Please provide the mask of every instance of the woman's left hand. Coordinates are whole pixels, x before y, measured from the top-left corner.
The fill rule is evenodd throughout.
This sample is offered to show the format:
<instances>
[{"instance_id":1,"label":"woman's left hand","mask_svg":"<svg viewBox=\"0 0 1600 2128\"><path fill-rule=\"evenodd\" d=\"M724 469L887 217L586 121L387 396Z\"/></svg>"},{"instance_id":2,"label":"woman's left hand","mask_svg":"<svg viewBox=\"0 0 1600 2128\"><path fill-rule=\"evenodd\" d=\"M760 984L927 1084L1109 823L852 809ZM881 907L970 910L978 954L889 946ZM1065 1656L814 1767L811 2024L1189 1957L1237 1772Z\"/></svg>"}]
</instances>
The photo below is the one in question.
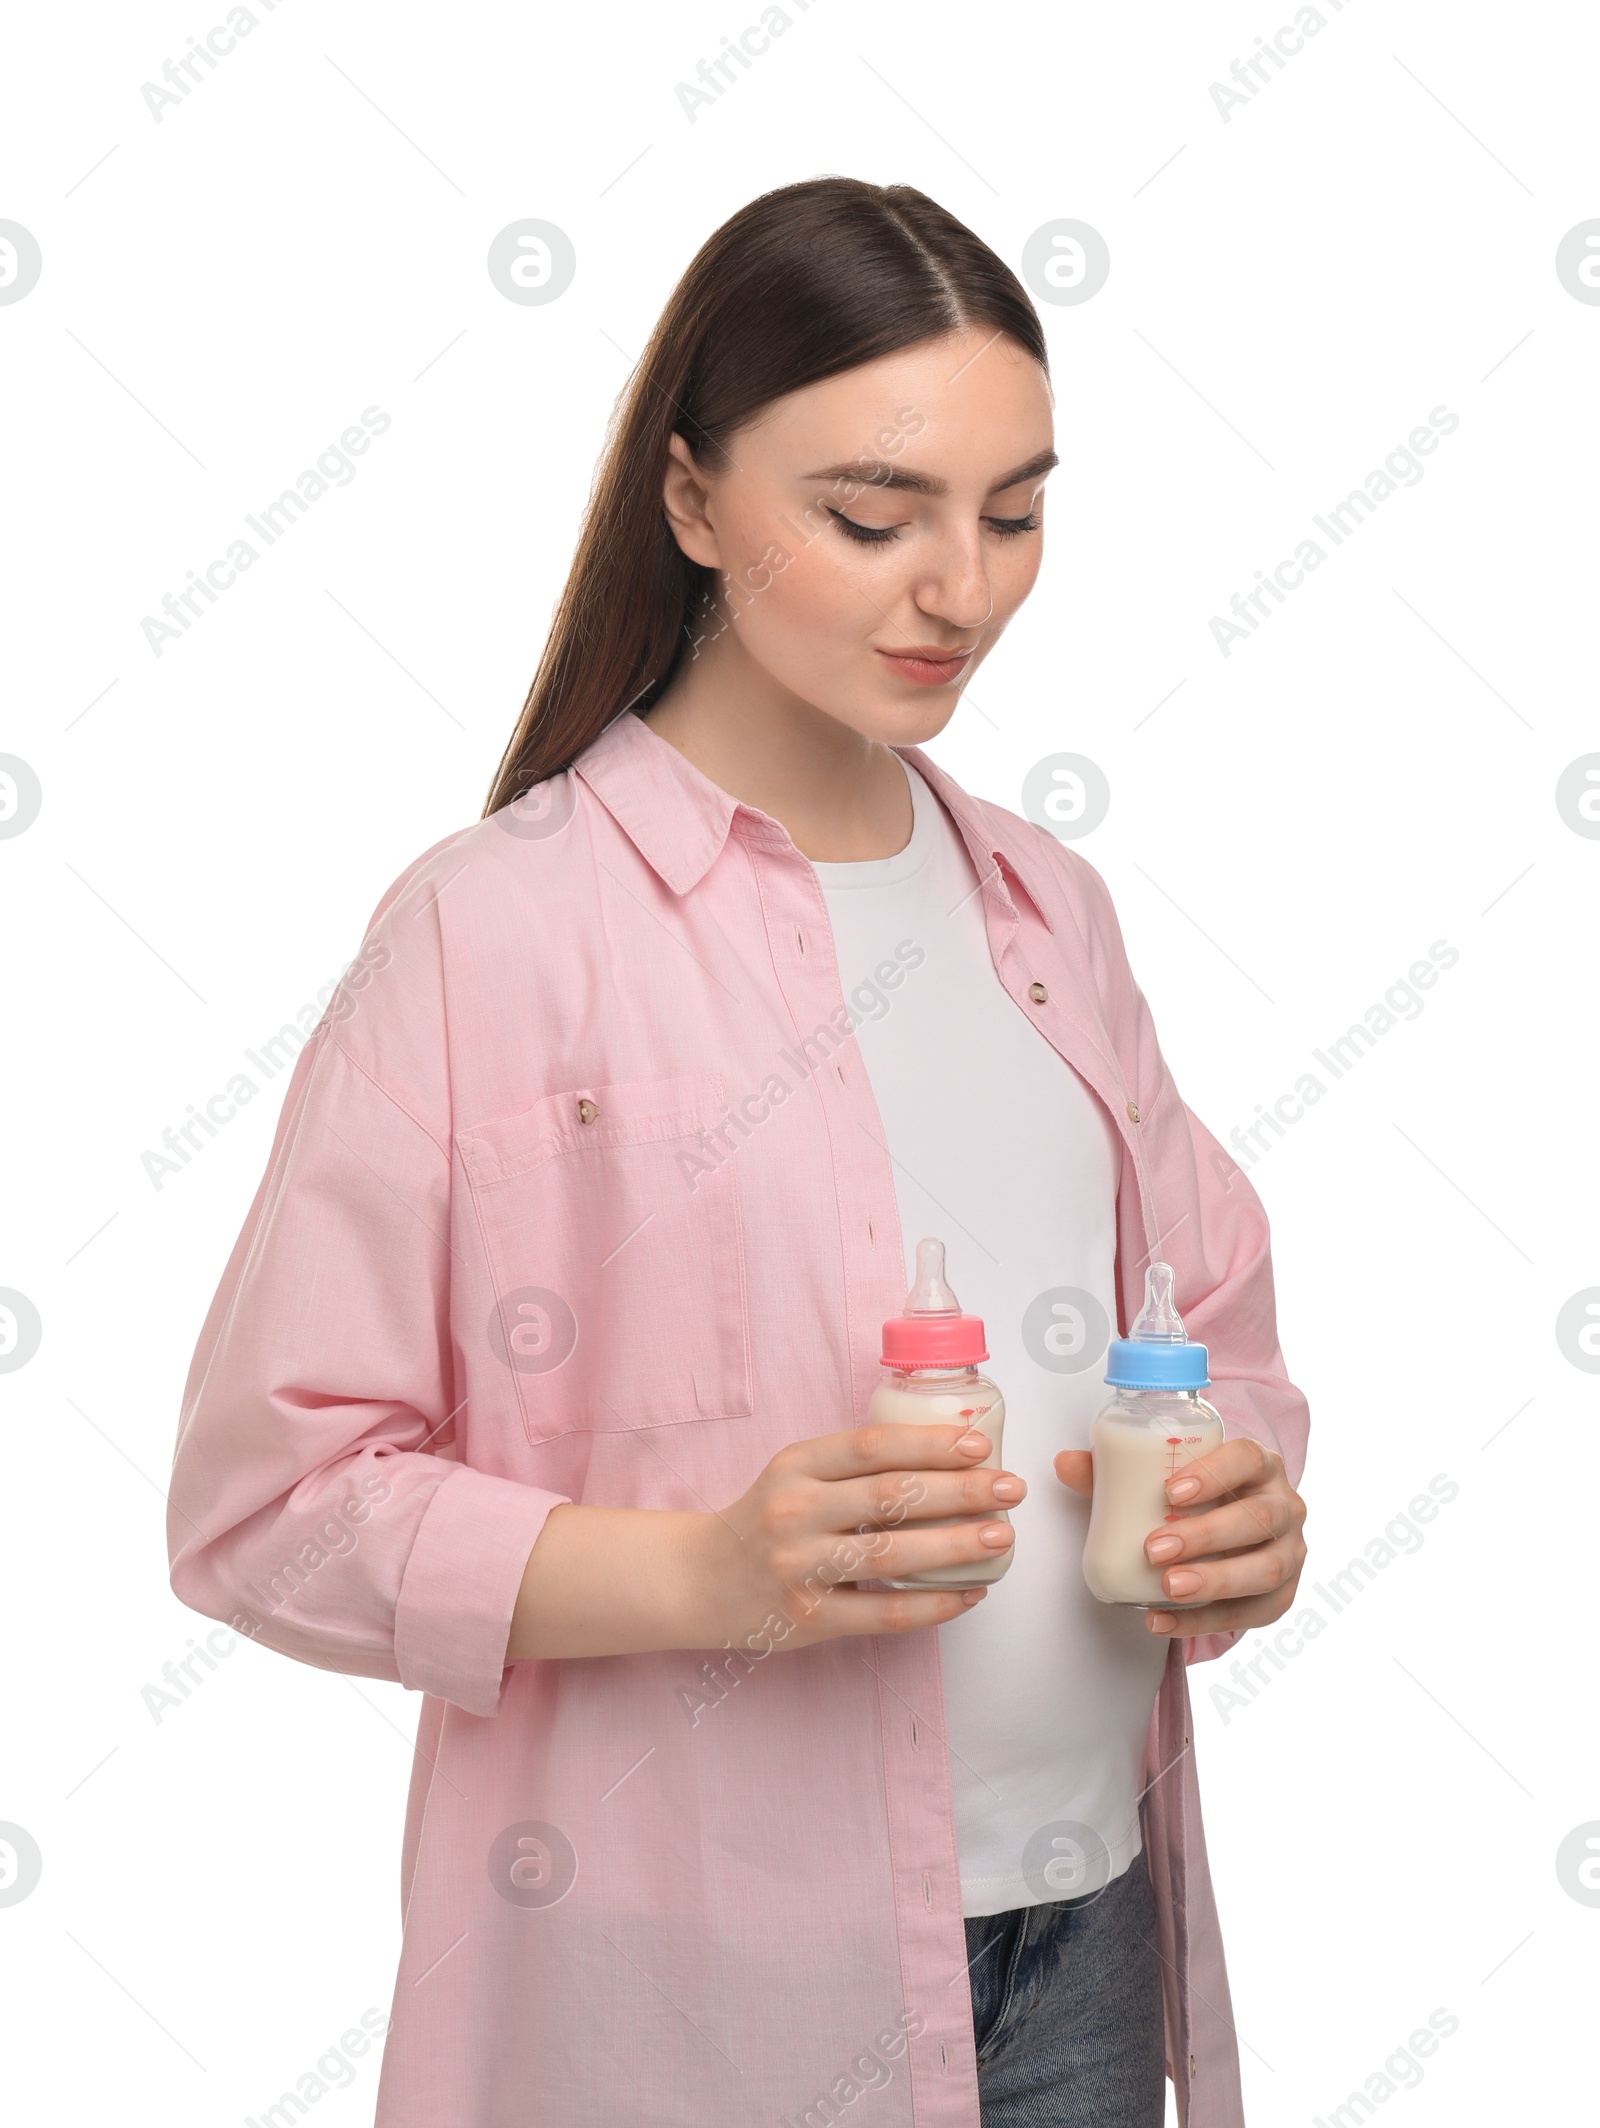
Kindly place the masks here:
<instances>
[{"instance_id":1,"label":"woman's left hand","mask_svg":"<svg viewBox=\"0 0 1600 2128\"><path fill-rule=\"evenodd\" d=\"M1147 1560L1163 1570L1162 1587L1186 1608L1146 1611L1147 1630L1174 1638L1240 1630L1277 1621L1292 1605L1307 1551L1302 1536L1306 1504L1289 1483L1281 1457L1247 1436L1226 1440L1169 1481L1166 1490L1177 1516L1151 1532L1144 1543ZM1067 1450L1054 1457L1056 1473L1063 1483L1086 1497L1093 1493L1091 1453Z\"/></svg>"}]
</instances>

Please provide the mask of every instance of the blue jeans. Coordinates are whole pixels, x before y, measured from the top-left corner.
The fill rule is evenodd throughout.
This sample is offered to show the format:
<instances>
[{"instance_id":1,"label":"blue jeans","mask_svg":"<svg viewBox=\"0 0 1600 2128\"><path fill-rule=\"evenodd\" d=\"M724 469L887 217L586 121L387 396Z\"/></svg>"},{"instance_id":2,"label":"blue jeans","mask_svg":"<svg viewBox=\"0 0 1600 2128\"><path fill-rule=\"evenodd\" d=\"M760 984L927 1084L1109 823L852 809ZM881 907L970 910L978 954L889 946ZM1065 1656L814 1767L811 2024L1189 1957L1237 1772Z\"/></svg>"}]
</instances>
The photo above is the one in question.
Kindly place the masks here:
<instances>
[{"instance_id":1,"label":"blue jeans","mask_svg":"<svg viewBox=\"0 0 1600 2128\"><path fill-rule=\"evenodd\" d=\"M1153 1895L1143 1850L1128 1868L1099 1892L965 1920L978 2066L982 2128L1162 2128L1165 2104L1164 2031Z\"/></svg>"}]
</instances>

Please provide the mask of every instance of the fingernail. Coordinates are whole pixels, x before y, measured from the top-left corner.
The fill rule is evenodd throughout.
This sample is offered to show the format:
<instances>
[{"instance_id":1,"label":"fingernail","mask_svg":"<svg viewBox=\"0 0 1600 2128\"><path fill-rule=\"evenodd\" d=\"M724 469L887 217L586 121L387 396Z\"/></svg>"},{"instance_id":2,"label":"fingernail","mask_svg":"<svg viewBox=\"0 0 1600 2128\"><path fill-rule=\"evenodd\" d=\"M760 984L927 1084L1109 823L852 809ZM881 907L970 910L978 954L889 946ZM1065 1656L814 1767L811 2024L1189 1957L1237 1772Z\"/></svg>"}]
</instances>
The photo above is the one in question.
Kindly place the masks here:
<instances>
[{"instance_id":1,"label":"fingernail","mask_svg":"<svg viewBox=\"0 0 1600 2128\"><path fill-rule=\"evenodd\" d=\"M1167 1487L1168 1497L1173 1500L1182 1500L1190 1498L1200 1490L1200 1480L1193 1476L1184 1476L1171 1481Z\"/></svg>"},{"instance_id":2,"label":"fingernail","mask_svg":"<svg viewBox=\"0 0 1600 2128\"><path fill-rule=\"evenodd\" d=\"M957 1450L965 1453L980 1452L986 1454L991 1445L986 1436L976 1431L968 1431L954 1443Z\"/></svg>"},{"instance_id":3,"label":"fingernail","mask_svg":"<svg viewBox=\"0 0 1600 2128\"><path fill-rule=\"evenodd\" d=\"M982 1542L995 1548L1001 1548L1013 1542L1013 1531L1007 1523L989 1523L982 1526L979 1533Z\"/></svg>"},{"instance_id":4,"label":"fingernail","mask_svg":"<svg viewBox=\"0 0 1600 2128\"><path fill-rule=\"evenodd\" d=\"M1184 1597L1192 1594L1202 1586L1202 1576L1193 1570L1185 1568L1171 1571L1165 1578L1166 1593L1173 1597Z\"/></svg>"},{"instance_id":5,"label":"fingernail","mask_svg":"<svg viewBox=\"0 0 1600 2128\"><path fill-rule=\"evenodd\" d=\"M1153 1561L1173 1558L1182 1551L1182 1539L1169 1533L1150 1538L1146 1546L1147 1556Z\"/></svg>"},{"instance_id":6,"label":"fingernail","mask_svg":"<svg viewBox=\"0 0 1600 2128\"><path fill-rule=\"evenodd\" d=\"M1176 1619L1173 1613L1162 1611L1152 1611L1146 1613L1149 1630L1160 1633L1170 1632L1176 1624Z\"/></svg>"},{"instance_id":7,"label":"fingernail","mask_svg":"<svg viewBox=\"0 0 1600 2128\"><path fill-rule=\"evenodd\" d=\"M1014 1477L1003 1477L995 1480L992 1487L994 1497L1005 1502L1015 1502L1021 1499L1024 1489L1022 1482Z\"/></svg>"},{"instance_id":8,"label":"fingernail","mask_svg":"<svg viewBox=\"0 0 1600 2128\"><path fill-rule=\"evenodd\" d=\"M984 1597L988 1592L985 1587L969 1588L961 1593L964 1605L970 1607Z\"/></svg>"}]
</instances>

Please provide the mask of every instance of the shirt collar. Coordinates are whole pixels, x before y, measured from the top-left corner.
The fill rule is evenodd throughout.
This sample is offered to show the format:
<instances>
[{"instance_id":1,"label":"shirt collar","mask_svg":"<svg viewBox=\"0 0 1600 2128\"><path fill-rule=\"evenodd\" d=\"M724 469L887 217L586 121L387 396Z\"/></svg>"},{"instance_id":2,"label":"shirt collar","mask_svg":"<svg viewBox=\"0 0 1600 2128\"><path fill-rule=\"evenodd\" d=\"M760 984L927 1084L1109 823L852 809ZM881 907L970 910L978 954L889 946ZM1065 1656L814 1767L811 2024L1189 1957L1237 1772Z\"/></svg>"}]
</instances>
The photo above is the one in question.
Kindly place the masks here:
<instances>
[{"instance_id":1,"label":"shirt collar","mask_svg":"<svg viewBox=\"0 0 1600 2128\"><path fill-rule=\"evenodd\" d=\"M588 784L664 882L678 895L686 894L702 879L724 847L735 814L744 810L760 821L769 817L745 807L700 772L631 709L619 713L573 764L574 770Z\"/></svg>"},{"instance_id":2,"label":"shirt collar","mask_svg":"<svg viewBox=\"0 0 1600 2128\"><path fill-rule=\"evenodd\" d=\"M1014 891L1018 887L1048 932L1053 933L1045 868L1029 840L1040 832L1014 815L974 799L917 747L895 749L916 768L948 810L961 833L986 891L995 891L1004 909L1015 918Z\"/></svg>"},{"instance_id":3,"label":"shirt collar","mask_svg":"<svg viewBox=\"0 0 1600 2128\"><path fill-rule=\"evenodd\" d=\"M693 890L720 854L737 818L744 834L771 847L795 847L780 822L724 792L630 709L614 719L572 765L666 884L680 896ZM972 798L916 746L895 750L919 772L949 812L966 842L985 894L996 896L1003 910L1015 920L1013 890L1019 887L1047 930L1053 931L1043 864L1029 845L1030 830L1022 820Z\"/></svg>"}]
</instances>

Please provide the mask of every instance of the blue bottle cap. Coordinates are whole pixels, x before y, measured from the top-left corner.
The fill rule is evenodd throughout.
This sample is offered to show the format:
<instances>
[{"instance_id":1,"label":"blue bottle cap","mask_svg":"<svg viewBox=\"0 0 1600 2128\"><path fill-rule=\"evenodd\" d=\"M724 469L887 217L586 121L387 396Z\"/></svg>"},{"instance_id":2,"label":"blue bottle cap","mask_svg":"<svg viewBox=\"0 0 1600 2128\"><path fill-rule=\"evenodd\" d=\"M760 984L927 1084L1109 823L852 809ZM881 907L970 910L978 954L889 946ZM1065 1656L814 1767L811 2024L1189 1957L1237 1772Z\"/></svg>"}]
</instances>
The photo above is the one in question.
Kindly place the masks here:
<instances>
[{"instance_id":1,"label":"blue bottle cap","mask_svg":"<svg viewBox=\"0 0 1600 2128\"><path fill-rule=\"evenodd\" d=\"M1173 1270L1163 1262L1152 1262L1147 1266L1144 1303L1126 1338L1112 1339L1108 1349L1108 1370L1104 1379L1109 1386L1136 1389L1199 1389L1209 1385L1207 1347L1189 1342L1173 1298Z\"/></svg>"},{"instance_id":2,"label":"blue bottle cap","mask_svg":"<svg viewBox=\"0 0 1600 2128\"><path fill-rule=\"evenodd\" d=\"M1196 1344L1161 1344L1122 1338L1111 1340L1108 1350L1108 1370L1104 1379L1109 1386L1136 1389L1200 1389L1209 1386L1207 1347Z\"/></svg>"}]
</instances>

